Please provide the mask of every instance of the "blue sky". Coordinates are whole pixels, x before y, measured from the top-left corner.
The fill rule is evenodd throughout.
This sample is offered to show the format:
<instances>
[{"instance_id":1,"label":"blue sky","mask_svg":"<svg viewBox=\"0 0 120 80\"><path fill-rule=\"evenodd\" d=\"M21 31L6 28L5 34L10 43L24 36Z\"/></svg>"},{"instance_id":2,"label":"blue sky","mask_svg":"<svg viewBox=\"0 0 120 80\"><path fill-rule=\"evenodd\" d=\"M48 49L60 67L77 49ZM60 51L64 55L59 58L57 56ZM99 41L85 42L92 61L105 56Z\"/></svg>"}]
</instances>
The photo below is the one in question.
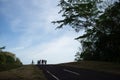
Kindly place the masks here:
<instances>
[{"instance_id":1,"label":"blue sky","mask_svg":"<svg viewBox=\"0 0 120 80\"><path fill-rule=\"evenodd\" d=\"M56 30L55 29L57 25L54 25L50 22L52 21L61 19L61 17L58 13L60 9L57 5L59 2L59 0L0 0L0 46L6 46L6 51L9 51L14 53L18 57L19 57L24 64L29 64L33 59L35 63L36 61L40 59L47 59L49 64L54 64L58 63L69 62L74 61L74 56L80 45L79 42L78 42L73 39L81 34L82 33L75 33L73 29L67 28Z\"/></svg>"}]
</instances>

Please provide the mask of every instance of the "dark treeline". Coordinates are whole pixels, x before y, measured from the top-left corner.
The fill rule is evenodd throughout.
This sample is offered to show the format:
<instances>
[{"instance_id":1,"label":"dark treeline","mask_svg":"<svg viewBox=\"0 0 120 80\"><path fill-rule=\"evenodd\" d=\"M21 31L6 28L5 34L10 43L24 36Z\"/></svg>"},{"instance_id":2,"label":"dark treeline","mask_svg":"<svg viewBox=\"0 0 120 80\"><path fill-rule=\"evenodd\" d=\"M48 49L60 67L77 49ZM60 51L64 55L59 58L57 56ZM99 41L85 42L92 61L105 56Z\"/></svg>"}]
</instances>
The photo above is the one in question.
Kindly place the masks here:
<instances>
[{"instance_id":1,"label":"dark treeline","mask_svg":"<svg viewBox=\"0 0 120 80\"><path fill-rule=\"evenodd\" d=\"M74 29L75 29L76 32L78 32L82 29L84 29L85 33L83 35L76 38L82 45L82 52L77 52L76 56L76 60L79 61L81 57L84 60L92 60L103 61L116 62L120 62L120 0L115 2L115 0L110 0L107 2L108 0L103 0L105 1L99 0L60 0L59 7L60 5L61 9L60 14L62 11L62 14L63 20L55 21L52 23L57 23L61 25L56 28L61 28L64 26L68 25Z\"/></svg>"}]
</instances>

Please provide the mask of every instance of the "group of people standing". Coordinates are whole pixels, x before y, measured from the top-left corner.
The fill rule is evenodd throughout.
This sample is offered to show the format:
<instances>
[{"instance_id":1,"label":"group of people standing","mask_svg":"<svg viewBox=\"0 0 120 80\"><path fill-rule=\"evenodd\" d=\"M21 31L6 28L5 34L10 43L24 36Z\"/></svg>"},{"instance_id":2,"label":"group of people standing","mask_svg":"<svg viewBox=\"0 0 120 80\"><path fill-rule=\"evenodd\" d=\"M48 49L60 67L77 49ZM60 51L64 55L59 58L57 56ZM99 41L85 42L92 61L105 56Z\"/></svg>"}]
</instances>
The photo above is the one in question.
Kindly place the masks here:
<instances>
[{"instance_id":1,"label":"group of people standing","mask_svg":"<svg viewBox=\"0 0 120 80\"><path fill-rule=\"evenodd\" d=\"M47 60L38 60L37 64L40 65L46 65L47 64Z\"/></svg>"}]
</instances>

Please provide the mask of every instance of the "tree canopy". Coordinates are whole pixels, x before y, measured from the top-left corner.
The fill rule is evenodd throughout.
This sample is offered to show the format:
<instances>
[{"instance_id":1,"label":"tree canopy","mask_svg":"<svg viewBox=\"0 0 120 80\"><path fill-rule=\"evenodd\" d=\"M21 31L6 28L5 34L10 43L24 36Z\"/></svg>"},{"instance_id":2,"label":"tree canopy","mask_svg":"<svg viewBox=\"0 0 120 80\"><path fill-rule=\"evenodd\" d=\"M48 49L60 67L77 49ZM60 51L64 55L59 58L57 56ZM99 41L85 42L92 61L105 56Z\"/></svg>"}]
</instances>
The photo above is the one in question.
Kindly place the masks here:
<instances>
[{"instance_id":1,"label":"tree canopy","mask_svg":"<svg viewBox=\"0 0 120 80\"><path fill-rule=\"evenodd\" d=\"M56 28L61 28L64 26L68 25L73 28L76 32L79 32L81 28L85 30L85 33L81 36L77 37L76 40L80 40L80 41L82 45L82 51L80 55L84 60L94 60L105 61L109 61L120 62L120 1L117 1L112 4L110 4L103 10L104 5L103 7L102 4L105 2L101 0L60 0L59 6L61 7L60 13L62 13L63 20L55 21L52 23L56 23L61 24ZM79 55L78 52L77 54Z\"/></svg>"}]
</instances>

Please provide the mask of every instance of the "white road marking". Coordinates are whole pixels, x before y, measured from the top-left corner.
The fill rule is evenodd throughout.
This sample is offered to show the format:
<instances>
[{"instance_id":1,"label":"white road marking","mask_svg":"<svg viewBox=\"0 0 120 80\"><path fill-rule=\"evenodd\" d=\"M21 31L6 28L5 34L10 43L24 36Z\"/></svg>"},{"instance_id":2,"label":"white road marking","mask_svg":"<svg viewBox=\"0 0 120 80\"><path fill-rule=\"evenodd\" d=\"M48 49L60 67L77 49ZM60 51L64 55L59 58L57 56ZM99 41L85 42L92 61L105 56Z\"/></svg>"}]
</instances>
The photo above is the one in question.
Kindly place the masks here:
<instances>
[{"instance_id":1,"label":"white road marking","mask_svg":"<svg viewBox=\"0 0 120 80\"><path fill-rule=\"evenodd\" d=\"M76 75L81 75L79 73L75 72L65 69L64 70L64 71L72 73Z\"/></svg>"},{"instance_id":2,"label":"white road marking","mask_svg":"<svg viewBox=\"0 0 120 80\"><path fill-rule=\"evenodd\" d=\"M61 80L58 78L50 72L48 70L47 73L48 73L57 80Z\"/></svg>"}]
</instances>

